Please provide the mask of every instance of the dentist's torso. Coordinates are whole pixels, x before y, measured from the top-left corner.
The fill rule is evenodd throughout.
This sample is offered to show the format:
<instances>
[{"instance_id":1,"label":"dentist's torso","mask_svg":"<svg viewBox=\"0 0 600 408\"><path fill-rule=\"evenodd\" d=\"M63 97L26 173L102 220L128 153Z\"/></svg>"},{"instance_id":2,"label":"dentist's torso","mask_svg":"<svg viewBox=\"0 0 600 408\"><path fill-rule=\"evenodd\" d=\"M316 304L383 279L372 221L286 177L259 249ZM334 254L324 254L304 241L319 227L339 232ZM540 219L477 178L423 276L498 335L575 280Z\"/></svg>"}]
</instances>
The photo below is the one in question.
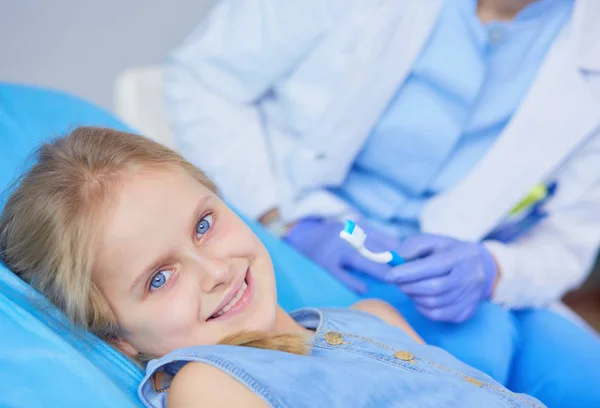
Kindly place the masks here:
<instances>
[{"instance_id":1,"label":"dentist's torso","mask_svg":"<svg viewBox=\"0 0 600 408\"><path fill-rule=\"evenodd\" d=\"M345 204L323 193L324 188L341 185L374 126L401 85L405 81L436 24L443 2L439 0L397 2L385 0L359 6L321 39L293 70L260 102L273 148L272 152L283 195L289 197L289 206L283 209L291 214L314 213L330 214L344 210ZM560 186L548 207L568 205L598 181L600 170L600 50L600 26L592 21L600 15L600 4L591 1L577 0L575 4L571 20L561 29L541 65L535 80L510 121L488 152L454 187L433 197L422 208L419 220L424 231L446 234L465 239L481 239L502 221L512 208L523 199L535 185L553 182Z\"/></svg>"}]
</instances>

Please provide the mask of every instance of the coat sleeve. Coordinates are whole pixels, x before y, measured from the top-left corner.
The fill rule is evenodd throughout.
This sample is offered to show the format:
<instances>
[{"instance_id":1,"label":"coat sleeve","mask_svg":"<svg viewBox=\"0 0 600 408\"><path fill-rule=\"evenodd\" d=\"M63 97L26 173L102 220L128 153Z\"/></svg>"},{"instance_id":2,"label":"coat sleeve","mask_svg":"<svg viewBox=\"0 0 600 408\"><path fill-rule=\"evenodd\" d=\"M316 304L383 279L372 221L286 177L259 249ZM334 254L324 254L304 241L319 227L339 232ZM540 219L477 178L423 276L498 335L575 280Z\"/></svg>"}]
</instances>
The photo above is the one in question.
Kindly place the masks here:
<instances>
[{"instance_id":1,"label":"coat sleeve","mask_svg":"<svg viewBox=\"0 0 600 408\"><path fill-rule=\"evenodd\" d=\"M593 266L600 241L600 134L597 134L564 164L557 174L558 189L556 196L547 208L549 215L532 231L515 242L506 244L486 240L485 245L494 255L501 271L501 277L492 300L511 308L540 307L559 300L566 292L577 287L583 283Z\"/></svg>"},{"instance_id":2,"label":"coat sleeve","mask_svg":"<svg viewBox=\"0 0 600 408\"><path fill-rule=\"evenodd\" d=\"M225 0L220 2L182 45L169 55L165 72L165 99L167 112L178 148L186 158L206 172L216 182L227 201L255 219L271 208L278 207L277 180L273 167L269 143L256 102L265 95L311 51L328 30L354 2L338 0Z\"/></svg>"}]
</instances>

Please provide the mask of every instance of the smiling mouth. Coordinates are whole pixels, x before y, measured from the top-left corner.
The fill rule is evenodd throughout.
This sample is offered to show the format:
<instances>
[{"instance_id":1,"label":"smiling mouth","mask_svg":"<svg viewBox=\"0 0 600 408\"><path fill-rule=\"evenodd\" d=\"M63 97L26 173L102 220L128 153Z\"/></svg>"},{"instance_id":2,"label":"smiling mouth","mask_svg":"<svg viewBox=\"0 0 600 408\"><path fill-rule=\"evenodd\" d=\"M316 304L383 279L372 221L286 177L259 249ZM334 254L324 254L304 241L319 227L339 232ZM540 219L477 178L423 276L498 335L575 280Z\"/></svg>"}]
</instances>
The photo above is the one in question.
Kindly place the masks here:
<instances>
[{"instance_id":1,"label":"smiling mouth","mask_svg":"<svg viewBox=\"0 0 600 408\"><path fill-rule=\"evenodd\" d=\"M211 316L210 319L218 318L230 310L237 304L244 294L248 287L248 286L245 279L241 287L236 294L233 299L229 302L220 310L216 313Z\"/></svg>"},{"instance_id":2,"label":"smiling mouth","mask_svg":"<svg viewBox=\"0 0 600 408\"><path fill-rule=\"evenodd\" d=\"M247 304L251 303L252 281L250 274L250 270L248 270L241 285L233 297L221 308L209 317L206 321L210 321L236 314L246 308Z\"/></svg>"}]
</instances>

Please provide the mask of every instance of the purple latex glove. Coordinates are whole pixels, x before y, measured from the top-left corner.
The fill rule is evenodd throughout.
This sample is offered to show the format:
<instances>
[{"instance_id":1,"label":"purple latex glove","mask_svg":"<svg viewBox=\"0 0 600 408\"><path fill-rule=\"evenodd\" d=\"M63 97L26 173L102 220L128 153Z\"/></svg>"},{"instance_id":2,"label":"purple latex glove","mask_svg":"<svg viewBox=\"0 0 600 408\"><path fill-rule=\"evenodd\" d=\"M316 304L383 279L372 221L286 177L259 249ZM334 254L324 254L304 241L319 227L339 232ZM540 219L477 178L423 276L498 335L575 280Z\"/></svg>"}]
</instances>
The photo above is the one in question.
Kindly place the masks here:
<instances>
[{"instance_id":1,"label":"purple latex glove","mask_svg":"<svg viewBox=\"0 0 600 408\"><path fill-rule=\"evenodd\" d=\"M379 264L366 259L347 243L338 236L343 229L344 223L334 219L305 218L295 224L283 239L307 257L324 268L333 276L351 290L361 294L365 293L368 286L349 271L354 270L374 277L382 281L392 268L386 264ZM362 222L361 227L367 234L367 240L368 248L374 252L385 251L398 247L399 242L396 238L370 228Z\"/></svg>"},{"instance_id":2,"label":"purple latex glove","mask_svg":"<svg viewBox=\"0 0 600 408\"><path fill-rule=\"evenodd\" d=\"M399 246L398 253L406 259L407 263L396 267L386 276L386 280L396 284L403 292L414 300L419 311L430 319L457 323L465 321L474 314L482 300L489 298L498 273L495 261L490 252L480 243L465 242L442 236L422 234L407 239Z\"/></svg>"}]
</instances>

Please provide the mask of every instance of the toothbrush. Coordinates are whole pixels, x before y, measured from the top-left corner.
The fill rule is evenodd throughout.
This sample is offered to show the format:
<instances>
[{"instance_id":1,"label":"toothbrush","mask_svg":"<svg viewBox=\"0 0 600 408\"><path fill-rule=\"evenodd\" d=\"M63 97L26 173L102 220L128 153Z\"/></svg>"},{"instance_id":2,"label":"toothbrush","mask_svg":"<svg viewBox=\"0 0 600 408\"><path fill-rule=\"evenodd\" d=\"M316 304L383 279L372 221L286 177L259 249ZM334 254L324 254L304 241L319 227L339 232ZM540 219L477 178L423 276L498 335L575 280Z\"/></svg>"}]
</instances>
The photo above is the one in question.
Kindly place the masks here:
<instances>
[{"instance_id":1,"label":"toothbrush","mask_svg":"<svg viewBox=\"0 0 600 408\"><path fill-rule=\"evenodd\" d=\"M396 266L405 263L404 259L394 251L388 251L377 253L372 252L365 248L364 244L367 237L366 233L352 221L347 220L343 229L339 234L341 238L347 242L366 258L377 263L384 263L392 266Z\"/></svg>"}]
</instances>

